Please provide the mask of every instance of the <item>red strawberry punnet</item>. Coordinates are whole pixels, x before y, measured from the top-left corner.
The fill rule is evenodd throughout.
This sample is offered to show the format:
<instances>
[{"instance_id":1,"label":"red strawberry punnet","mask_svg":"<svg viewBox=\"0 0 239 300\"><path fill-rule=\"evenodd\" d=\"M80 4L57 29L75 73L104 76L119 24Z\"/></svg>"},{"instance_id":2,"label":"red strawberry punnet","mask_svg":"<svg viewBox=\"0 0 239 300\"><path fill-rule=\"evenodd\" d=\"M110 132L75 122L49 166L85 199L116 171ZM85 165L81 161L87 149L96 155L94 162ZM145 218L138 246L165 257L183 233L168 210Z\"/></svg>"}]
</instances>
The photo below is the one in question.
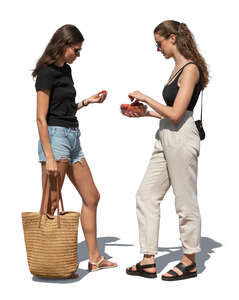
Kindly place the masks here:
<instances>
[{"instance_id":1,"label":"red strawberry punnet","mask_svg":"<svg viewBox=\"0 0 239 300\"><path fill-rule=\"evenodd\" d=\"M138 102L140 101L135 101L130 104L121 104L120 107L123 113L124 112L133 112L145 114L145 113L147 110L147 106L142 103Z\"/></svg>"},{"instance_id":2,"label":"red strawberry punnet","mask_svg":"<svg viewBox=\"0 0 239 300\"><path fill-rule=\"evenodd\" d=\"M122 109L120 110L127 110L129 105L131 104L121 104L120 108Z\"/></svg>"}]
</instances>

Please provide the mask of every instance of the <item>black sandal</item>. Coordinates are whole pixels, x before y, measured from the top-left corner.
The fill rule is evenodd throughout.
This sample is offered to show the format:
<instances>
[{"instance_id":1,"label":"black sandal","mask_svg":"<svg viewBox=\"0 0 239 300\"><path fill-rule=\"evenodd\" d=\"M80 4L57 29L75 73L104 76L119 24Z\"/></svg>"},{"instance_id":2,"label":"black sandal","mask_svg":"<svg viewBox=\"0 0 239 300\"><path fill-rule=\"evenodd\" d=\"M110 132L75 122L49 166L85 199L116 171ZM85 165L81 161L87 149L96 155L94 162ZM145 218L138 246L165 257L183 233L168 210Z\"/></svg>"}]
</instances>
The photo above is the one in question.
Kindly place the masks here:
<instances>
[{"instance_id":1,"label":"black sandal","mask_svg":"<svg viewBox=\"0 0 239 300\"><path fill-rule=\"evenodd\" d=\"M140 262L136 264L136 270L133 270L132 267L126 269L126 273L129 275L138 276L149 278L156 278L157 276L156 272L147 272L143 270L145 269L155 267L157 267L156 266L155 262L154 264L141 265Z\"/></svg>"},{"instance_id":2,"label":"black sandal","mask_svg":"<svg viewBox=\"0 0 239 300\"><path fill-rule=\"evenodd\" d=\"M175 267L179 269L183 274L180 275L173 270L172 269L166 273L169 273L167 274L174 275L169 277L162 275L161 279L167 281L172 281L186 279L192 278L197 276L197 271L193 272L189 272L196 267L196 263L195 262L192 264L188 266L186 266L182 263L180 262L179 264L175 266Z\"/></svg>"}]
</instances>

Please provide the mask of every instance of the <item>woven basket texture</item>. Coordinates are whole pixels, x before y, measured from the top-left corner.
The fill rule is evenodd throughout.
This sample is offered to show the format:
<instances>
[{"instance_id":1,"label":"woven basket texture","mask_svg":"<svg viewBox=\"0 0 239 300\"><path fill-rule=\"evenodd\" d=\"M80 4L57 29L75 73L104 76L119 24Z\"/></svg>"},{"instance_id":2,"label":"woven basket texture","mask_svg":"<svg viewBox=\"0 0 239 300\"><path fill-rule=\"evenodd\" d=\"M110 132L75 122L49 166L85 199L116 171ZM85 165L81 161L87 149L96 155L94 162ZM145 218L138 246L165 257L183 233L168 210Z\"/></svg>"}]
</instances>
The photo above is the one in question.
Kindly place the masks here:
<instances>
[{"instance_id":1,"label":"woven basket texture","mask_svg":"<svg viewBox=\"0 0 239 300\"><path fill-rule=\"evenodd\" d=\"M60 220L60 229L57 222L57 216L53 216L46 213L42 214L42 219L39 228L40 212L22 212L22 218L23 228L29 268L32 274L40 277L55 278L70 278L76 271L78 267L78 251L77 247L78 235L78 229L80 213L76 212L61 212L59 216Z\"/></svg>"}]
</instances>

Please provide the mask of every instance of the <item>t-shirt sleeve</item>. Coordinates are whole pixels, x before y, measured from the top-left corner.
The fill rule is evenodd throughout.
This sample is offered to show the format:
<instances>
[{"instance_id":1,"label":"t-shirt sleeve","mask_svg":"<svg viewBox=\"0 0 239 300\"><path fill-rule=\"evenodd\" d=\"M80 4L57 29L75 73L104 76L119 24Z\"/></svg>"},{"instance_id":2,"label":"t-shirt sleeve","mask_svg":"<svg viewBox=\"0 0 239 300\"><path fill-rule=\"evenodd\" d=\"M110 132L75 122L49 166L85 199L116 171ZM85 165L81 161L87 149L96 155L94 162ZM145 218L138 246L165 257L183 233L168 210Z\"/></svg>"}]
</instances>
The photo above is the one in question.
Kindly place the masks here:
<instances>
[{"instance_id":1,"label":"t-shirt sleeve","mask_svg":"<svg viewBox=\"0 0 239 300\"><path fill-rule=\"evenodd\" d=\"M41 66L37 74L37 79L36 77L35 85L36 91L43 90L47 90L51 91L52 87L53 87L54 79L53 75L51 71L48 66L42 65L44 66Z\"/></svg>"}]
</instances>

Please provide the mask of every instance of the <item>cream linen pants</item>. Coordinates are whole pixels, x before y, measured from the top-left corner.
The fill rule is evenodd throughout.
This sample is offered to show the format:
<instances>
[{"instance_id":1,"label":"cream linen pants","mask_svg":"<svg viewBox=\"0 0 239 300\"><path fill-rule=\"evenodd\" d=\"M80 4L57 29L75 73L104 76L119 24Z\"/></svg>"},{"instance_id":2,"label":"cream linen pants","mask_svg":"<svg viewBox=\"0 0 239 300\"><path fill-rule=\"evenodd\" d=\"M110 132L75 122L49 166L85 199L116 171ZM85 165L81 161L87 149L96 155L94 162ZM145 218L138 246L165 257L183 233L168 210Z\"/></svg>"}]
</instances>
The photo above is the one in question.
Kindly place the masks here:
<instances>
[{"instance_id":1,"label":"cream linen pants","mask_svg":"<svg viewBox=\"0 0 239 300\"><path fill-rule=\"evenodd\" d=\"M176 212L179 218L179 224L180 238L184 254L191 254L200 252L201 221L197 198L197 180L198 158L200 151L200 137L193 118L193 113L190 111L186 111L179 123L175 124L166 118L161 120L159 129L156 133L154 150L145 174L136 195L136 208L139 227L140 252L146 254L157 254L158 250L158 241L160 217L160 204L171 184L174 193Z\"/></svg>"}]
</instances>

